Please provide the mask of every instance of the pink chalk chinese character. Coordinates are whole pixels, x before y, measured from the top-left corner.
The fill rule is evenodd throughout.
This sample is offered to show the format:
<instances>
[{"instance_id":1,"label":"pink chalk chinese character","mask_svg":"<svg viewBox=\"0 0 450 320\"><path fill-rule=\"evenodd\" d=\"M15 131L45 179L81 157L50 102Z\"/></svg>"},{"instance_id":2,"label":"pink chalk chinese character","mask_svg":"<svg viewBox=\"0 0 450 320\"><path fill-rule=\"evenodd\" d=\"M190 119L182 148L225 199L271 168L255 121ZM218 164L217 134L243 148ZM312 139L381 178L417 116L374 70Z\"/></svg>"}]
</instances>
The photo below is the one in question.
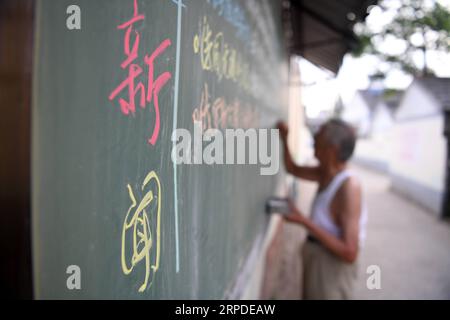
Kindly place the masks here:
<instances>
[{"instance_id":1,"label":"pink chalk chinese character","mask_svg":"<svg viewBox=\"0 0 450 320\"><path fill-rule=\"evenodd\" d=\"M119 97L119 103L121 111L124 115L134 114L136 111L136 95L138 98L140 107L144 109L147 103L153 102L156 117L153 132L147 142L154 146L159 136L160 126L159 93L171 77L171 72L164 72L155 79L154 72L154 65L155 59L165 51L172 44L169 39L164 40L152 54L145 56L144 61L148 68L147 92L143 83L138 81L138 77L142 74L143 70L139 65L133 62L138 58L138 52L140 40L140 33L132 29L136 22L146 19L143 14L138 14L137 0L134 0L134 13L132 18L126 22L118 26L118 29L127 29L125 34L124 43L124 51L126 58L121 65L122 70L128 68L128 75L126 79L112 91L108 100L113 101L122 91L126 89L128 100ZM133 45L130 45L131 38L133 33L135 34Z\"/></svg>"}]
</instances>

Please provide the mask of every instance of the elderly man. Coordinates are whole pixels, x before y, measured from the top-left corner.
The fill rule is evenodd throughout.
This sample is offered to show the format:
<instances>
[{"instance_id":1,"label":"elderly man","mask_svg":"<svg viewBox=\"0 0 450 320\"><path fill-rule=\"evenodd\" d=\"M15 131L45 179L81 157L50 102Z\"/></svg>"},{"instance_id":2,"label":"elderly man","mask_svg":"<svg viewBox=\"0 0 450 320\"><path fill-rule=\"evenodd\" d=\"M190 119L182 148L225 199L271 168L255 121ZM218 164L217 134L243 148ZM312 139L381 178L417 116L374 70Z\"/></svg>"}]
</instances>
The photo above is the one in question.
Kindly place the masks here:
<instances>
[{"instance_id":1,"label":"elderly man","mask_svg":"<svg viewBox=\"0 0 450 320\"><path fill-rule=\"evenodd\" d=\"M312 206L311 218L307 218L291 203L292 213L284 217L287 221L300 224L307 229L308 235L303 250L304 272L304 299L350 299L357 275L357 258L365 236L365 226L367 218L367 211L363 198L361 185L358 180L348 168L347 163L353 153L356 141L354 130L347 124L340 120L330 120L322 126L314 138L314 146L315 156L319 162L319 166L311 167L297 166L292 160L287 143L288 127L283 123L278 124L284 147L284 160L287 171L297 177L318 182L318 190Z\"/></svg>"}]
</instances>

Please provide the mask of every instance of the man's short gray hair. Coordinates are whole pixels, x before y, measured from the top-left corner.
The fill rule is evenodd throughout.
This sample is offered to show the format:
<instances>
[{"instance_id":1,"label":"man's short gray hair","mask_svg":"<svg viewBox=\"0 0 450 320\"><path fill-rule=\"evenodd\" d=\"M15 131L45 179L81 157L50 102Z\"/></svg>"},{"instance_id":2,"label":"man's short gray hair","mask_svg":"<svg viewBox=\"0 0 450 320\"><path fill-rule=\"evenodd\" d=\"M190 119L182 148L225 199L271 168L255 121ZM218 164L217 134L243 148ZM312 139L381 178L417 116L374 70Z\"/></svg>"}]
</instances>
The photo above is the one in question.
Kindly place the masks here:
<instances>
[{"instance_id":1,"label":"man's short gray hair","mask_svg":"<svg viewBox=\"0 0 450 320\"><path fill-rule=\"evenodd\" d=\"M336 147L338 151L338 160L344 162L348 161L351 157L354 151L356 142L356 137L355 130L347 123L342 120L338 119L332 119L325 123L323 126L325 137L327 141Z\"/></svg>"}]
</instances>

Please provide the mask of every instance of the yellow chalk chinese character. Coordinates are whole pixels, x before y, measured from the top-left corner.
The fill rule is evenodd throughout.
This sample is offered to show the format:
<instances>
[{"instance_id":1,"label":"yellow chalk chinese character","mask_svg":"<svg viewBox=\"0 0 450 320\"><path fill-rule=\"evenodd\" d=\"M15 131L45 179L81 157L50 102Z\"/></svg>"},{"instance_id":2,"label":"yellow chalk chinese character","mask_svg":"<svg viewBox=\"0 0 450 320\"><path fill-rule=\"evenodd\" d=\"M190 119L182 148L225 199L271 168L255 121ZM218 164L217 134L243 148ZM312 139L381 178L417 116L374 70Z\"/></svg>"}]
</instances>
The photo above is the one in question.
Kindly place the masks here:
<instances>
[{"instance_id":1,"label":"yellow chalk chinese character","mask_svg":"<svg viewBox=\"0 0 450 320\"><path fill-rule=\"evenodd\" d=\"M161 218L160 214L161 204L161 187L159 179L156 173L152 171L145 178L141 188L143 192L145 188L153 180L156 182L157 194L150 190L144 194L138 205L130 184L127 185L130 198L132 203L127 212L123 226L122 233L121 263L124 274L127 275L131 273L136 265L145 259L145 278L143 284L139 287L139 292L143 292L149 284L151 286L154 276L159 267L160 259L160 230ZM147 210L150 210L150 204L156 199L156 209L152 212L156 214L156 249L150 226L149 218ZM126 236L131 232L132 242L132 246L127 246ZM151 263L151 255L152 249L156 251L154 255L154 261ZM127 260L127 252L132 253L131 258L131 262Z\"/></svg>"}]
</instances>

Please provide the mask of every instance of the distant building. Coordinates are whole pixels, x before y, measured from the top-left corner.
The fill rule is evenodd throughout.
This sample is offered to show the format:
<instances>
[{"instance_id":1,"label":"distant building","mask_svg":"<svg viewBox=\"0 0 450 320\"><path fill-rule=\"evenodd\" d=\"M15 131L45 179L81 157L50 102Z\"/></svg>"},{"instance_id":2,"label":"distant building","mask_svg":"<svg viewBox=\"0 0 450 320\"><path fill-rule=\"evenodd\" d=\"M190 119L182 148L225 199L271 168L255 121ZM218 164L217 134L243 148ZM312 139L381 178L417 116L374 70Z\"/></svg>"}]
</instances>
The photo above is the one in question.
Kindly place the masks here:
<instances>
[{"instance_id":1,"label":"distant building","mask_svg":"<svg viewBox=\"0 0 450 320\"><path fill-rule=\"evenodd\" d=\"M394 124L394 114L398 106L400 100L404 91L390 90L361 90L356 93L354 98L341 113L343 119L349 122L357 128L359 136L364 139L359 139L357 143L354 157L355 161L377 170L384 172L388 172L389 166L389 155L390 149L388 144L390 131Z\"/></svg>"},{"instance_id":2,"label":"distant building","mask_svg":"<svg viewBox=\"0 0 450 320\"><path fill-rule=\"evenodd\" d=\"M391 151L389 165L393 189L415 201L434 212L440 212L445 191L446 164L448 160L447 151L447 142L444 135L445 117L444 113L450 93L450 78L425 77L415 79L406 91L395 115L395 124L392 129L389 141Z\"/></svg>"},{"instance_id":3,"label":"distant building","mask_svg":"<svg viewBox=\"0 0 450 320\"><path fill-rule=\"evenodd\" d=\"M350 103L345 106L341 113L341 118L349 123L354 126L357 130L358 136L362 137L366 137L370 134L372 118L372 113L376 105L379 101L382 95L382 91L378 90L358 90L353 98Z\"/></svg>"},{"instance_id":4,"label":"distant building","mask_svg":"<svg viewBox=\"0 0 450 320\"><path fill-rule=\"evenodd\" d=\"M370 136L386 135L384 134L391 129L395 122L394 115L405 92L397 90L388 90L384 92L382 96L377 102L372 110L372 115L370 131Z\"/></svg>"}]
</instances>

